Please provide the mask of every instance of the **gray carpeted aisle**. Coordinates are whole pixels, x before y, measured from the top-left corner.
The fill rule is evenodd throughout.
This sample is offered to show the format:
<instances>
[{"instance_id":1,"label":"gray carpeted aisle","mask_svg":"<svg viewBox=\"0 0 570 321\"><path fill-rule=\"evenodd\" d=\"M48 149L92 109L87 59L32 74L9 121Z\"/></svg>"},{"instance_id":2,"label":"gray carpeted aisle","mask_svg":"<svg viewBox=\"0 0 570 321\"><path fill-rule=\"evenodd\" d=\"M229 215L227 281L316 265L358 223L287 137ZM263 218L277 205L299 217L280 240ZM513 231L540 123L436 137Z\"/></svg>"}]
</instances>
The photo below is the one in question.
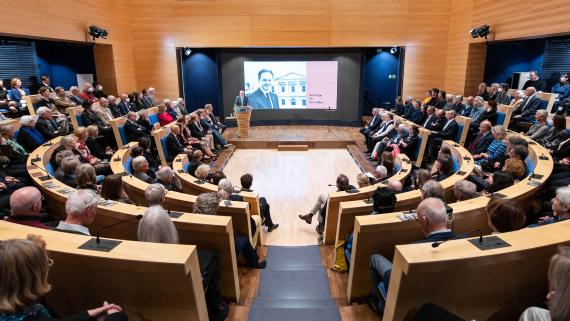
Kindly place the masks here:
<instances>
[{"instance_id":1,"label":"gray carpeted aisle","mask_svg":"<svg viewBox=\"0 0 570 321\"><path fill-rule=\"evenodd\" d=\"M321 263L319 246L281 247L276 245L268 247L267 266L261 273L258 293L250 309L248 321L331 321L340 320L339 310L331 296L326 272Z\"/></svg>"}]
</instances>

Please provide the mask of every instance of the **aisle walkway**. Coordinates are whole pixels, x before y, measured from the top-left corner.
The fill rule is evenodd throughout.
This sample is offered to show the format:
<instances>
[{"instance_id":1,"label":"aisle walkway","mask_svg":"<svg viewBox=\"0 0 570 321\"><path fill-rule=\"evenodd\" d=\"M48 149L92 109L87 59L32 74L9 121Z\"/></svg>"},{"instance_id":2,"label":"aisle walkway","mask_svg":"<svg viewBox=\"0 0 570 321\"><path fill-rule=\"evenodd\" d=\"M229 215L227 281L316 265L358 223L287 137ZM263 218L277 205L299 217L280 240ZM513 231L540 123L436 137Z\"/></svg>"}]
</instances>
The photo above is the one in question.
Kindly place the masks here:
<instances>
[{"instance_id":1,"label":"aisle walkway","mask_svg":"<svg viewBox=\"0 0 570 321\"><path fill-rule=\"evenodd\" d=\"M257 295L249 311L249 321L340 321L339 310L331 296L327 274L321 262L320 250L318 246L283 247L277 246L269 246L267 258L268 265L266 269L261 272L259 287Z\"/></svg>"}]
</instances>

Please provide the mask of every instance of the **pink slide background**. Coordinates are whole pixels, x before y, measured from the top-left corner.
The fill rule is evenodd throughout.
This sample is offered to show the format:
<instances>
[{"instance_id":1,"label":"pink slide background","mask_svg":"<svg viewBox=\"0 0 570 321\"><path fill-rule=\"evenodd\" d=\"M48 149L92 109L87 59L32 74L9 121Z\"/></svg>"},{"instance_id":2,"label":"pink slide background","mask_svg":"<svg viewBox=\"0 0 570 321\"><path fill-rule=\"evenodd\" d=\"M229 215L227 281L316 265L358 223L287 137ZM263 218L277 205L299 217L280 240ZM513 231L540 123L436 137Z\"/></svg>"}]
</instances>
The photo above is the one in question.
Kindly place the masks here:
<instances>
[{"instance_id":1,"label":"pink slide background","mask_svg":"<svg viewBox=\"0 0 570 321\"><path fill-rule=\"evenodd\" d=\"M337 105L337 85L338 61L307 61L307 96L308 98L307 109L328 109L329 105L332 109L336 109Z\"/></svg>"}]
</instances>

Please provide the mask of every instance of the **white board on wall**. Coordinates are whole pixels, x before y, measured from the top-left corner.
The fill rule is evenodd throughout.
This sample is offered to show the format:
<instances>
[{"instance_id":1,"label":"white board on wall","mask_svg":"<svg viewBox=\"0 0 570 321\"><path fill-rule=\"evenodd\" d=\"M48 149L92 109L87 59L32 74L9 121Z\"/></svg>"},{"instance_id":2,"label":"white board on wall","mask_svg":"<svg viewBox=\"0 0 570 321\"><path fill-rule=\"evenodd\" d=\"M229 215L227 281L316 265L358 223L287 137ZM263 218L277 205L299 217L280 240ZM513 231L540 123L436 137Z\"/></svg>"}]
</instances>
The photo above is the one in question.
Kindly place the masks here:
<instances>
[{"instance_id":1,"label":"white board on wall","mask_svg":"<svg viewBox=\"0 0 570 321\"><path fill-rule=\"evenodd\" d=\"M82 88L83 84L86 82L93 83L93 74L76 74L77 79L77 83L80 88Z\"/></svg>"}]
</instances>

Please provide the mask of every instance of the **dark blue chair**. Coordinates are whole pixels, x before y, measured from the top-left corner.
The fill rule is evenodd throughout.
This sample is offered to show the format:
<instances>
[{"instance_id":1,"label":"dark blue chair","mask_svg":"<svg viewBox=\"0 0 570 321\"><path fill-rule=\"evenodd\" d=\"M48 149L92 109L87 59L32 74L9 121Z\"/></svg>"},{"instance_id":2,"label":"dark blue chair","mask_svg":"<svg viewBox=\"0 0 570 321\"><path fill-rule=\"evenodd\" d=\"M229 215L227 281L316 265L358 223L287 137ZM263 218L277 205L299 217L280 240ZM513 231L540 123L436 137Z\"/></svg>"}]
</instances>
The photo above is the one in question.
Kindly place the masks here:
<instances>
[{"instance_id":1,"label":"dark blue chair","mask_svg":"<svg viewBox=\"0 0 570 321\"><path fill-rule=\"evenodd\" d=\"M132 172L132 162L133 158L131 157L129 157L126 162L124 166L125 167L125 171L131 174L132 174L133 170Z\"/></svg>"}]
</instances>

